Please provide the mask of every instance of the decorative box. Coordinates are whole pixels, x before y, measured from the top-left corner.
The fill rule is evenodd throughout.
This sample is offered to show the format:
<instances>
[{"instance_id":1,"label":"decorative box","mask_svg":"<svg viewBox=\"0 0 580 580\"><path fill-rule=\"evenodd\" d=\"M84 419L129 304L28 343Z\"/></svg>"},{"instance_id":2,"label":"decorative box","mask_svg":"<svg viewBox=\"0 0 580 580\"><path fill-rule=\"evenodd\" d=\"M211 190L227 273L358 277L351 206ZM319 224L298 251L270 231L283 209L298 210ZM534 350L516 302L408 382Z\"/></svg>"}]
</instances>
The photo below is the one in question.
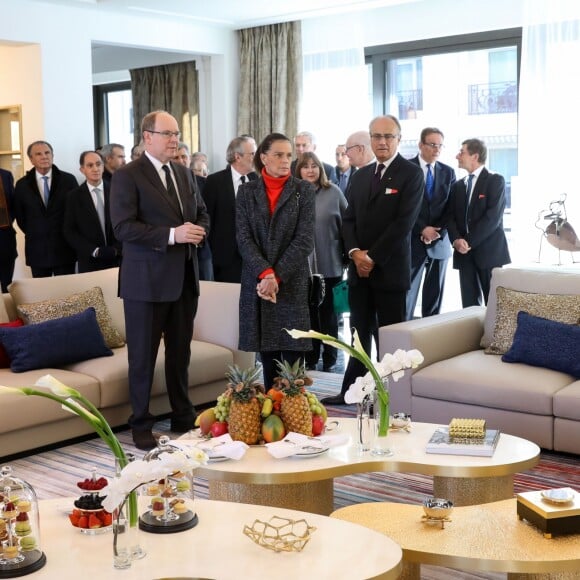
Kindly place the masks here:
<instances>
[{"instance_id":1,"label":"decorative box","mask_svg":"<svg viewBox=\"0 0 580 580\"><path fill-rule=\"evenodd\" d=\"M561 488L556 489L528 492L517 494L517 514L520 519L525 519L536 526L544 533L544 537L551 538L554 534L559 535L563 534L580 533L580 494L570 488Z\"/></svg>"}]
</instances>

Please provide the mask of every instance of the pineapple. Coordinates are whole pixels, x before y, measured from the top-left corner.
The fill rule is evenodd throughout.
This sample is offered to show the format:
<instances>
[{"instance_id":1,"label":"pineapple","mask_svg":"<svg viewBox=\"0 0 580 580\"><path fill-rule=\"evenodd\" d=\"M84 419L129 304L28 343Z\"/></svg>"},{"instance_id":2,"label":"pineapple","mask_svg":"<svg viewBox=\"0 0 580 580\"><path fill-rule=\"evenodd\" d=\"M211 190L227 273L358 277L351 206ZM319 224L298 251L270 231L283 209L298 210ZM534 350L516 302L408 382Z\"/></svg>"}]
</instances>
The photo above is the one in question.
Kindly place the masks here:
<instances>
[{"instance_id":1,"label":"pineapple","mask_svg":"<svg viewBox=\"0 0 580 580\"><path fill-rule=\"evenodd\" d=\"M276 383L276 388L283 392L284 396L281 402L281 417L287 432L294 432L303 434L308 436L312 436L312 414L307 397L304 392L304 387L312 384L312 379L306 375L306 371L303 359L299 359L292 365L285 361L276 361L279 371L279 376L275 379Z\"/></svg>"},{"instance_id":2,"label":"pineapple","mask_svg":"<svg viewBox=\"0 0 580 580\"><path fill-rule=\"evenodd\" d=\"M260 371L259 367L243 370L235 365L230 367L226 377L228 381L228 391L231 391L231 402L229 410L228 423L229 433L233 440L242 441L249 445L257 444L261 436L261 405L257 398L258 393L263 393L263 386L257 381Z\"/></svg>"}]
</instances>

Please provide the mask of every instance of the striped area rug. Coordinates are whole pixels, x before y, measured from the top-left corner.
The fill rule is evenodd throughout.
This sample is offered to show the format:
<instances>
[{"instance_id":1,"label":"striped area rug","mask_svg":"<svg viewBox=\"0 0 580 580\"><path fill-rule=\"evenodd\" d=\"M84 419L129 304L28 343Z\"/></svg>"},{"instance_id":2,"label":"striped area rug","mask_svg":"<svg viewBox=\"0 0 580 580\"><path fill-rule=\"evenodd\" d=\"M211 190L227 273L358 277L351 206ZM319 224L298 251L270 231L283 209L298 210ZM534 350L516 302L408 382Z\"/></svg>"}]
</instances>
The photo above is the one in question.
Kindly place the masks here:
<instances>
[{"instance_id":1,"label":"striped area rug","mask_svg":"<svg viewBox=\"0 0 580 580\"><path fill-rule=\"evenodd\" d=\"M75 483L89 476L92 468L96 469L99 476L111 477L114 472L114 463L111 453L99 437L11 461L11 465L16 475L32 485L40 499L75 496L79 494ZM335 479L335 509L361 502L387 501L419 504L432 493L432 478L424 475L403 473L369 473L357 474ZM533 469L515 476L514 483L516 492L557 487L570 487L580 490L580 457L549 452L542 452L540 463ZM504 579L506 574L473 574L429 566L422 566L422 578L431 580L455 579L459 580ZM310 388L320 397L337 393L340 389L341 375L313 371L314 385ZM353 406L329 407L329 416L351 417L356 414ZM117 433L121 442L127 451L135 451L138 458L144 454L133 447L129 430ZM198 497L207 497L207 481L197 478L195 493ZM156 434L170 434L168 419L156 424Z\"/></svg>"}]
</instances>

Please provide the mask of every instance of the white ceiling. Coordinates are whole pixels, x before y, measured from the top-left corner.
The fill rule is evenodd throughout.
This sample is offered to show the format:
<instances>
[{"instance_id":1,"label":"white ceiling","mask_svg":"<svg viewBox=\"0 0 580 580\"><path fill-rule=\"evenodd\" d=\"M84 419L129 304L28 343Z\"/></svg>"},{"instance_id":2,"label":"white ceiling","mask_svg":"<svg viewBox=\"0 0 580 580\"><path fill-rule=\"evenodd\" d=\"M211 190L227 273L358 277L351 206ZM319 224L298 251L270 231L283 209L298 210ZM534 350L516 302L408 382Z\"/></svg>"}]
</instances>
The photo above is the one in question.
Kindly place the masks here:
<instances>
[{"instance_id":1,"label":"white ceiling","mask_svg":"<svg viewBox=\"0 0 580 580\"><path fill-rule=\"evenodd\" d=\"M49 4L92 6L108 11L119 11L127 13L146 14L162 17L192 20L234 29L270 24L276 22L299 20L327 15L352 12L405 3L414 0L215 0L211 1L203 0L36 0Z\"/></svg>"}]
</instances>

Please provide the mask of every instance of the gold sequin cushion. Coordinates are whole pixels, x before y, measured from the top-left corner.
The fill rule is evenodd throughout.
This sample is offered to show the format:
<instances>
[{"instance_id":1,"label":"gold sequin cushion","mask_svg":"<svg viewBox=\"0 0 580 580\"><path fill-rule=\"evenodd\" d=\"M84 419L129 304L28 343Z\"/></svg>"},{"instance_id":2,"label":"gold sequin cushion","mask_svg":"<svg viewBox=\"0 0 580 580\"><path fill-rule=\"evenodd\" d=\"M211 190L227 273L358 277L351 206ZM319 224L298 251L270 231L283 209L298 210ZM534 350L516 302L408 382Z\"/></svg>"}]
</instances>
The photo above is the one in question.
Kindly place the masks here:
<instances>
[{"instance_id":1,"label":"gold sequin cushion","mask_svg":"<svg viewBox=\"0 0 580 580\"><path fill-rule=\"evenodd\" d=\"M40 302L18 305L16 309L27 325L60 318L80 313L91 307L95 309L97 321L106 343L109 348L116 348L125 345L124 339L114 326L111 316L107 307L100 287L95 287L89 290L61 298L46 300Z\"/></svg>"},{"instance_id":2,"label":"gold sequin cushion","mask_svg":"<svg viewBox=\"0 0 580 580\"><path fill-rule=\"evenodd\" d=\"M519 311L524 311L531 315L568 324L580 324L580 295L537 294L517 291L497 286L497 309L492 343L484 351L489 354L504 354L511 348L517 325L517 316Z\"/></svg>"}]
</instances>

